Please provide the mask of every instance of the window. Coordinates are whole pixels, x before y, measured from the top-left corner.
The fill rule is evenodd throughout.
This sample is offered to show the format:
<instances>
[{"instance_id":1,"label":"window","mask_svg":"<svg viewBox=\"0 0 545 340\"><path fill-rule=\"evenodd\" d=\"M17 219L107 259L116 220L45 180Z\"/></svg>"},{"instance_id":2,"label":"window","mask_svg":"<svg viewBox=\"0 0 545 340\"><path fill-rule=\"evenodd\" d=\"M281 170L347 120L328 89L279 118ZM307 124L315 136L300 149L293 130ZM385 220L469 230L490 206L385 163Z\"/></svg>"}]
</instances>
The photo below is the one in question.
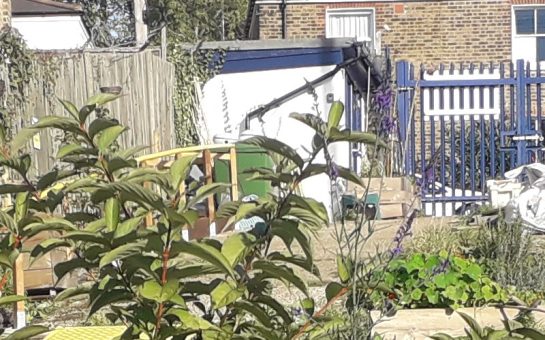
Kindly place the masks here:
<instances>
[{"instance_id":1,"label":"window","mask_svg":"<svg viewBox=\"0 0 545 340\"><path fill-rule=\"evenodd\" d=\"M532 62L531 63L545 61L545 6L534 7L534 6L521 6L513 8L513 19L514 23L513 28L512 49L512 56L514 61L521 59Z\"/></svg>"},{"instance_id":2,"label":"window","mask_svg":"<svg viewBox=\"0 0 545 340\"><path fill-rule=\"evenodd\" d=\"M374 46L374 35L375 30L374 19L374 13L373 9L334 9L326 11L326 38L354 38L359 41L368 42L371 48Z\"/></svg>"}]
</instances>

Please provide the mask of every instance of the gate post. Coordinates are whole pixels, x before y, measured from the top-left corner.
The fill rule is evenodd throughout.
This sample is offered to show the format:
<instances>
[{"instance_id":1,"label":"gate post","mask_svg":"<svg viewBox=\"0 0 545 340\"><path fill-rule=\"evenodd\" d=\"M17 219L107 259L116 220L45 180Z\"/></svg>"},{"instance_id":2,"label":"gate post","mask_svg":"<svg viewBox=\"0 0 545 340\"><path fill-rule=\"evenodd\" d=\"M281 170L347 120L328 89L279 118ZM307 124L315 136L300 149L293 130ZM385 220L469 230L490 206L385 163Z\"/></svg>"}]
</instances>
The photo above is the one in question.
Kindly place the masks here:
<instances>
[{"instance_id":1,"label":"gate post","mask_svg":"<svg viewBox=\"0 0 545 340\"><path fill-rule=\"evenodd\" d=\"M396 65L397 102L397 106L399 121L399 136L402 147L404 171L405 175L413 174L414 169L411 168L411 156L410 152L411 148L409 144L409 133L414 133L414 131L410 131L410 111L409 84L410 86L409 77L409 62L405 61L398 61Z\"/></svg>"},{"instance_id":2,"label":"gate post","mask_svg":"<svg viewBox=\"0 0 545 340\"><path fill-rule=\"evenodd\" d=\"M515 118L516 128L516 136L524 136L526 132L526 92L526 79L525 64L524 60L520 59L517 62L516 78L517 76L516 87L516 114ZM526 149L526 141L522 139L516 141L517 147L517 167L528 163L528 157Z\"/></svg>"}]
</instances>

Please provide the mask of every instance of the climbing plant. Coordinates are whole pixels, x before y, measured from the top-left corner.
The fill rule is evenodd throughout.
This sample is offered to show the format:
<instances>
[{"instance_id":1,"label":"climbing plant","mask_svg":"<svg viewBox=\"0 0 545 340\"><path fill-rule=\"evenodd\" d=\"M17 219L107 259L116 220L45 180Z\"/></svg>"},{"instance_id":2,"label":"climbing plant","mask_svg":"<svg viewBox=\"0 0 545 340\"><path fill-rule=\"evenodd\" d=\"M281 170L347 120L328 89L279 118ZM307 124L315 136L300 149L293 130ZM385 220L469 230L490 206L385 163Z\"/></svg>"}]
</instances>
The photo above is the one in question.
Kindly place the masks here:
<instances>
[{"instance_id":1,"label":"climbing plant","mask_svg":"<svg viewBox=\"0 0 545 340\"><path fill-rule=\"evenodd\" d=\"M10 97L16 105L24 102L24 87L31 82L33 74L33 67L34 55L32 51L28 49L25 42L20 34L15 30L9 26L4 26L0 31L0 69L3 67L7 69L7 72L9 88L5 89L6 91L10 90L11 95Z\"/></svg>"},{"instance_id":2,"label":"climbing plant","mask_svg":"<svg viewBox=\"0 0 545 340\"><path fill-rule=\"evenodd\" d=\"M204 50L200 48L203 41L233 40L242 37L248 2L244 0L207 0L187 1L165 0L150 0L148 4L148 24L150 31L155 31L163 25L167 26L167 37L168 41L167 60L176 66L176 87L175 104L176 114L175 118L177 142L181 145L191 145L199 142L198 130L198 93L206 81L215 75L222 68L225 54L223 50ZM160 41L159 37L155 36L152 42L157 45Z\"/></svg>"}]
</instances>

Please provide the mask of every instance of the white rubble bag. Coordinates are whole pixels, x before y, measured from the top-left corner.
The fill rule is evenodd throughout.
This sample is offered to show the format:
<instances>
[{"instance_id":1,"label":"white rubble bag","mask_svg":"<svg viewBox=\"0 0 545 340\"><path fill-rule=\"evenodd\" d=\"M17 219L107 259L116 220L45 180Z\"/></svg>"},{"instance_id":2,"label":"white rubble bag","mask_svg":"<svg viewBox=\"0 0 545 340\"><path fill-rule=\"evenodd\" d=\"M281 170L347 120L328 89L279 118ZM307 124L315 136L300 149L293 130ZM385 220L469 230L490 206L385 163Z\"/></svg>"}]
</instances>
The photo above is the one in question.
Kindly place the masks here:
<instances>
[{"instance_id":1,"label":"white rubble bag","mask_svg":"<svg viewBox=\"0 0 545 340\"><path fill-rule=\"evenodd\" d=\"M521 182L523 187L519 195L510 200L505 209L505 215L506 221L514 221L520 218L527 227L541 232L545 232L545 164L536 163L525 165L505 173L507 179L519 179L522 175L525 179Z\"/></svg>"}]
</instances>

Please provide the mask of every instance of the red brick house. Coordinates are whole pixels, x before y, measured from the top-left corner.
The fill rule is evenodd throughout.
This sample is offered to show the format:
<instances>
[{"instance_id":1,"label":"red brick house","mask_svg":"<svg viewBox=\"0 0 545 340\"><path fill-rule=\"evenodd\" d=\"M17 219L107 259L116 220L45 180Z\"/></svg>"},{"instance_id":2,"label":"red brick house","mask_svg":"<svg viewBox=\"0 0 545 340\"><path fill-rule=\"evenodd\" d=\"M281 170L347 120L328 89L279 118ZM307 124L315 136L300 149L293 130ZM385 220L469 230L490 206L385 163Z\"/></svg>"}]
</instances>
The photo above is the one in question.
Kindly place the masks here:
<instances>
[{"instance_id":1,"label":"red brick house","mask_svg":"<svg viewBox=\"0 0 545 340\"><path fill-rule=\"evenodd\" d=\"M376 49L380 50L381 44L390 46L394 58L407 60L418 63L456 62L496 62L523 59L531 62L545 60L545 0L539 0L437 0L403 1L389 0L368 2L364 1L304 0L251 0L247 31L249 39L286 39L329 37L354 37L367 42Z\"/></svg>"}]
</instances>

